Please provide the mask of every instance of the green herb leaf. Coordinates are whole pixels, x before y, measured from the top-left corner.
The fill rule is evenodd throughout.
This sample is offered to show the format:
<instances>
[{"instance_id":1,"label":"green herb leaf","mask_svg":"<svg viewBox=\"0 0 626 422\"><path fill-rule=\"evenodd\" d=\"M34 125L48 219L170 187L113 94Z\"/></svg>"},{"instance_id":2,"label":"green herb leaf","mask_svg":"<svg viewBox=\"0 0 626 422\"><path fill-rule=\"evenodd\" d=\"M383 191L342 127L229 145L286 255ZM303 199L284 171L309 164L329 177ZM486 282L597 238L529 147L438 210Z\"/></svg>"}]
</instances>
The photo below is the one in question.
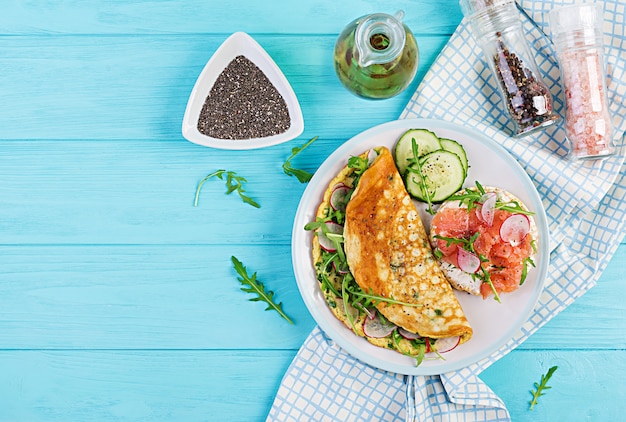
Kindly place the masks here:
<instances>
[{"instance_id":1,"label":"green herb leaf","mask_svg":"<svg viewBox=\"0 0 626 422\"><path fill-rule=\"evenodd\" d=\"M486 193L482 185L476 180L476 188L467 188L463 193L455 194L448 198L449 201L458 201L462 204L466 205L469 211L477 207L481 202L481 198ZM515 201L505 202L498 199L496 201L495 208L513 213L516 213L528 215L533 215L534 213L523 208L522 205Z\"/></svg>"},{"instance_id":2,"label":"green herb leaf","mask_svg":"<svg viewBox=\"0 0 626 422\"><path fill-rule=\"evenodd\" d=\"M293 325L293 321L282 311L282 303L275 303L273 299L274 297L274 292L265 290L264 284L257 280L256 272L249 276L245 267L242 262L232 255L231 260L236 271L240 277L238 277L239 282L244 286L241 290L248 293L256 294L257 296L248 300L253 301L262 301L268 304L267 308L264 310L274 310L279 313L280 316Z\"/></svg>"},{"instance_id":3,"label":"green herb leaf","mask_svg":"<svg viewBox=\"0 0 626 422\"><path fill-rule=\"evenodd\" d=\"M428 338L422 339L416 339L411 341L412 345L416 348L418 352L417 354L413 354L406 351L401 347L400 342L403 337L399 334L397 329L393 331L391 339L395 350L404 355L416 359L416 367L420 366L423 361L425 357L426 349L426 341L428 341ZM440 354L439 357L442 358Z\"/></svg>"},{"instance_id":4,"label":"green herb leaf","mask_svg":"<svg viewBox=\"0 0 626 422\"><path fill-rule=\"evenodd\" d=\"M243 187L243 183L248 181L243 177L237 176L235 172L220 169L204 177L199 183L195 192L194 207L197 207L199 199L200 192L205 182L214 177L224 180L224 176L226 176L226 185L227 189L226 194L231 194L235 190L243 201L243 202L257 208L261 208L259 204L251 198L246 195Z\"/></svg>"},{"instance_id":5,"label":"green herb leaf","mask_svg":"<svg viewBox=\"0 0 626 422\"><path fill-rule=\"evenodd\" d=\"M523 259L523 265L522 272L519 285L522 286L526 279L528 274L529 266L535 267L535 264L531 257L530 257Z\"/></svg>"},{"instance_id":6,"label":"green herb leaf","mask_svg":"<svg viewBox=\"0 0 626 422\"><path fill-rule=\"evenodd\" d=\"M369 166L369 162L367 158L365 158L358 156L351 156L348 160L348 167L355 169L354 173L357 177L361 175L365 172Z\"/></svg>"},{"instance_id":7,"label":"green herb leaf","mask_svg":"<svg viewBox=\"0 0 626 422\"><path fill-rule=\"evenodd\" d=\"M291 166L291 161L297 154L301 152L316 140L318 139L318 136L315 136L300 147L293 147L292 152L290 156L285 162L282 166L284 173L290 176L294 176L302 183L309 182L313 175L305 170L295 168Z\"/></svg>"},{"instance_id":8,"label":"green herb leaf","mask_svg":"<svg viewBox=\"0 0 626 422\"><path fill-rule=\"evenodd\" d=\"M533 397L531 402L530 400L530 406L529 410L533 410L534 406L538 403L538 397L545 395L545 391L551 388L550 386L547 386L547 383L558 368L558 366L554 366L549 368L548 372L543 376L542 374L540 383L534 383L535 390L529 390Z\"/></svg>"},{"instance_id":9,"label":"green herb leaf","mask_svg":"<svg viewBox=\"0 0 626 422\"><path fill-rule=\"evenodd\" d=\"M382 296L374 294L372 290L370 289L369 293L364 292L361 288L351 288L347 284L345 288L347 292L360 299L365 299L365 303L364 307L370 306L370 304L375 306L380 303L387 303L388 305L395 304L410 307L422 307L423 305L419 304L400 301L393 298L394 297L389 298Z\"/></svg>"},{"instance_id":10,"label":"green herb leaf","mask_svg":"<svg viewBox=\"0 0 626 422\"><path fill-rule=\"evenodd\" d=\"M407 170L417 175L420 181L419 185L422 195L425 199L427 204L427 212L432 215L436 214L433 208L433 203L431 198L430 187L428 182L428 178L423 173L422 166L420 160L418 146L414 138L412 140L412 149L413 157L409 159L410 165ZM412 164L414 164L416 168L413 168Z\"/></svg>"},{"instance_id":11,"label":"green herb leaf","mask_svg":"<svg viewBox=\"0 0 626 422\"><path fill-rule=\"evenodd\" d=\"M345 276L342 281L342 289L341 293L345 314L354 332L356 333L355 321L349 310L350 295L349 297L347 286L350 281L351 277Z\"/></svg>"}]
</instances>

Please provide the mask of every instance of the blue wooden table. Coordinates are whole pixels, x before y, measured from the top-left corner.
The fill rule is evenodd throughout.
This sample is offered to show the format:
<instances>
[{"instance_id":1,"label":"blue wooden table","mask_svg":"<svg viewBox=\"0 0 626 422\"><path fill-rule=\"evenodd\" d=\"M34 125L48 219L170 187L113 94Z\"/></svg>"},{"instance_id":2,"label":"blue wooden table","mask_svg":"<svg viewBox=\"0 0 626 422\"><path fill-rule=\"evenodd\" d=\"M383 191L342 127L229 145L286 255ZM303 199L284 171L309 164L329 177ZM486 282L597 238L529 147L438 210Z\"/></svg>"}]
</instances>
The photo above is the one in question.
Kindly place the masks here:
<instances>
[{"instance_id":1,"label":"blue wooden table","mask_svg":"<svg viewBox=\"0 0 626 422\"><path fill-rule=\"evenodd\" d=\"M370 127L396 118L463 16L456 0L400 0L386 4L354 0L186 1L165 0L127 1L28 1L6 0L0 16L0 421L172 420L261 421L266 416L286 368L315 324L300 298L291 267L290 243L293 217L305 185L283 173L281 166L294 147L317 135L319 139L292 163L312 173L342 142ZM623 242L596 287L480 376L505 400L514 420L618 421L626 412L626 301L624 297L626 246ZM206 148L188 142L181 136L181 121L194 81L216 48L235 31L247 31L267 50L289 79L301 103L305 121L305 132L293 142L258 150L237 152ZM355 17L377 11L392 13L401 8L407 13L405 21L416 35L421 53L418 77L407 91L389 101L369 102L350 95L339 83L332 67L332 50L338 32ZM236 256L266 284L296 323L292 326L241 291L230 257ZM207 174L219 169L231 170L247 178L246 192L262 205L260 210L246 205L234 195L226 196L224 183L213 179L204 186L198 207L192 206L196 185ZM527 410L532 385L552 365L559 365L548 392L533 411Z\"/></svg>"}]
</instances>

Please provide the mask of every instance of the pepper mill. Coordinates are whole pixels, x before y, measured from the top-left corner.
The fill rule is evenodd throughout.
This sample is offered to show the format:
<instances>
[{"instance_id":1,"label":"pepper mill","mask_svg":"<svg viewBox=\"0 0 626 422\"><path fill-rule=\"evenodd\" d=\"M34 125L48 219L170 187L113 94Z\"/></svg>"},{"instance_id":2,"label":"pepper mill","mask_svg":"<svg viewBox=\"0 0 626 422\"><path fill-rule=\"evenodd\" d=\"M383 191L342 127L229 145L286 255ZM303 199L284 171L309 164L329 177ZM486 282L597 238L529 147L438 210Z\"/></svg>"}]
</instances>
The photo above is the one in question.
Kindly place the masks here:
<instances>
[{"instance_id":1,"label":"pepper mill","mask_svg":"<svg viewBox=\"0 0 626 422\"><path fill-rule=\"evenodd\" d=\"M514 136L525 136L537 130L555 124L560 118L553 110L552 96L541 77L534 59L524 35L519 13L513 0L460 0L462 11L469 21L472 32L482 50L487 63L498 84L499 92L506 109L514 124Z\"/></svg>"}]
</instances>

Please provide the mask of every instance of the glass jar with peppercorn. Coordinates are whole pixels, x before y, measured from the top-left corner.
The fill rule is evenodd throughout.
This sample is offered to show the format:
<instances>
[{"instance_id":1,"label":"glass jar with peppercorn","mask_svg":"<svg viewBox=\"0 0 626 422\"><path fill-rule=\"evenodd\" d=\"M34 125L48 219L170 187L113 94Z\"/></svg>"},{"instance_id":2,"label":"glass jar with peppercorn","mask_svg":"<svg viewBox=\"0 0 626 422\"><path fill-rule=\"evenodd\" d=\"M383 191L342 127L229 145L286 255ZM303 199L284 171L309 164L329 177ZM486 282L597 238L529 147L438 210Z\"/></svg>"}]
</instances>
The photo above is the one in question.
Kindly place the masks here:
<instances>
[{"instance_id":1,"label":"glass jar with peppercorn","mask_svg":"<svg viewBox=\"0 0 626 422\"><path fill-rule=\"evenodd\" d=\"M550 92L540 75L535 61L524 35L519 13L513 0L460 0L462 11L469 21L472 32L483 52L484 57L498 84L500 94L513 123L515 136L523 136L556 123L560 118L553 110L553 104Z\"/></svg>"}]
</instances>

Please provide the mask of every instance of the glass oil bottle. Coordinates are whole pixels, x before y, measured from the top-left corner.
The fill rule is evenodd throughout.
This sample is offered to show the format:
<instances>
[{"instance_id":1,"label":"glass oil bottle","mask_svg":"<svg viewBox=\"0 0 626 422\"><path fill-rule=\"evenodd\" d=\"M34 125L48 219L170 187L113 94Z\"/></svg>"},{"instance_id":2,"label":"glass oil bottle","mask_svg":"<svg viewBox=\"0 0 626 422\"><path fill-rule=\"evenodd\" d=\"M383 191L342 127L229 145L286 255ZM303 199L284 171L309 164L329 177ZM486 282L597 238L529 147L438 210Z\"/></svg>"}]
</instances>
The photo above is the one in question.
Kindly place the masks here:
<instances>
[{"instance_id":1,"label":"glass oil bottle","mask_svg":"<svg viewBox=\"0 0 626 422\"><path fill-rule=\"evenodd\" d=\"M350 91L360 97L371 99L383 99L392 97L400 93L411 83L417 71L419 56L418 47L412 31L401 21L405 13L401 11L393 15L378 13L367 15L356 19L346 26L337 39L334 50L334 64L337 75L342 84Z\"/></svg>"}]
</instances>

